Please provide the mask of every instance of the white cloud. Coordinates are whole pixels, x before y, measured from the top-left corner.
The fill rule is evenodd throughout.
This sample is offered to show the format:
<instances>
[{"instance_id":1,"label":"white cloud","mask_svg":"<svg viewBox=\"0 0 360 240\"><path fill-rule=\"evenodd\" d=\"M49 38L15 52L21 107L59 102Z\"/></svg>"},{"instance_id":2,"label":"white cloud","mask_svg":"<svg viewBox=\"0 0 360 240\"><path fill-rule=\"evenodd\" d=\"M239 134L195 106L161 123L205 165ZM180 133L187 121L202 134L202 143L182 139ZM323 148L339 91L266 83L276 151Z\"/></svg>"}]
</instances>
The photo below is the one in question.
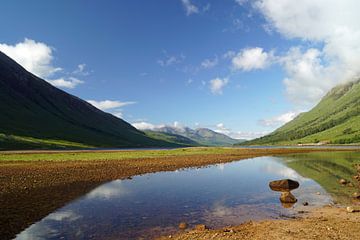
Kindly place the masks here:
<instances>
[{"instance_id":1,"label":"white cloud","mask_svg":"<svg viewBox=\"0 0 360 240\"><path fill-rule=\"evenodd\" d=\"M25 38L23 42L20 42L14 45L0 44L0 50L18 63L28 71L39 77L44 79L54 86L64 88L68 88L72 89L78 85L85 82L74 77L61 77L52 79L54 74L62 70L62 68L53 66L53 61L54 58L53 53L53 48L44 43ZM85 72L84 73L85 64L80 64L77 69L78 73L82 73L83 76Z\"/></svg>"},{"instance_id":2,"label":"white cloud","mask_svg":"<svg viewBox=\"0 0 360 240\"><path fill-rule=\"evenodd\" d=\"M317 0L319 1L305 0L296 2L296 7L293 0L258 0L254 5L266 18L269 26L284 36L291 39L299 39L303 41L303 46L290 49L287 55L282 59L282 63L287 73L287 77L284 81L286 88L286 93L290 96L292 101L299 105L310 105L315 103L328 91L334 86L345 81L352 80L360 75L360 15L357 13L360 8L360 2L356 0L339 1L337 0ZM313 43L321 47L308 47L308 42Z\"/></svg>"},{"instance_id":3,"label":"white cloud","mask_svg":"<svg viewBox=\"0 0 360 240\"><path fill-rule=\"evenodd\" d=\"M86 69L86 64L82 63L84 64L80 64L78 65L76 70L72 72L74 73L73 74L84 76L90 75L89 74L88 70L87 72Z\"/></svg>"},{"instance_id":4,"label":"white cloud","mask_svg":"<svg viewBox=\"0 0 360 240\"><path fill-rule=\"evenodd\" d=\"M249 71L257 69L263 69L270 65L272 57L272 53L269 53L265 52L262 48L256 47L254 48L248 48L241 50L234 58L233 56L232 62L233 68L236 70Z\"/></svg>"},{"instance_id":5,"label":"white cloud","mask_svg":"<svg viewBox=\"0 0 360 240\"><path fill-rule=\"evenodd\" d=\"M252 132L234 131L227 127L226 127L224 123L218 123L213 130L216 132L224 134L234 139L244 139L248 140L257 138L265 135L269 133L269 131L256 132Z\"/></svg>"},{"instance_id":6,"label":"white cloud","mask_svg":"<svg viewBox=\"0 0 360 240\"><path fill-rule=\"evenodd\" d=\"M199 8L192 3L191 2L190 0L181 0L181 1L186 12L187 17L188 16L190 15L199 13Z\"/></svg>"},{"instance_id":7,"label":"white cloud","mask_svg":"<svg viewBox=\"0 0 360 240\"><path fill-rule=\"evenodd\" d=\"M139 121L141 122L136 122L131 124L136 128L140 130L154 130L165 127L169 127L176 128L179 130L184 130L185 128L181 123L177 121L173 122L173 124L158 124L158 125L143 121Z\"/></svg>"},{"instance_id":8,"label":"white cloud","mask_svg":"<svg viewBox=\"0 0 360 240\"><path fill-rule=\"evenodd\" d=\"M221 56L225 59L231 59L236 56L236 52L231 50L228 51Z\"/></svg>"},{"instance_id":9,"label":"white cloud","mask_svg":"<svg viewBox=\"0 0 360 240\"><path fill-rule=\"evenodd\" d=\"M0 44L0 51L1 51L10 57L22 66L28 71L39 77L44 78L51 76L54 73L61 70L61 68L57 67L52 66L53 56L53 48L41 42L36 42L33 40L25 38L23 42L18 43L14 45Z\"/></svg>"},{"instance_id":10,"label":"white cloud","mask_svg":"<svg viewBox=\"0 0 360 240\"><path fill-rule=\"evenodd\" d=\"M107 183L96 188L86 195L87 198L91 199L98 198L103 199L120 198L129 194L130 194L130 192L124 185L122 180L115 180L115 181L108 183Z\"/></svg>"},{"instance_id":11,"label":"white cloud","mask_svg":"<svg viewBox=\"0 0 360 240\"><path fill-rule=\"evenodd\" d=\"M87 102L99 109L102 110L107 110L111 109L118 108L128 105L135 104L136 102L131 101L125 102L109 100L98 101L92 100L87 100Z\"/></svg>"},{"instance_id":12,"label":"white cloud","mask_svg":"<svg viewBox=\"0 0 360 240\"><path fill-rule=\"evenodd\" d=\"M236 3L240 5L244 5L248 0L235 0Z\"/></svg>"},{"instance_id":13,"label":"white cloud","mask_svg":"<svg viewBox=\"0 0 360 240\"><path fill-rule=\"evenodd\" d=\"M229 82L227 78L222 79L220 78L216 78L209 81L211 93L221 95L223 93L223 89L228 83Z\"/></svg>"},{"instance_id":14,"label":"white cloud","mask_svg":"<svg viewBox=\"0 0 360 240\"><path fill-rule=\"evenodd\" d=\"M185 57L182 53L180 56L170 55L168 55L164 50L164 55L165 55L164 59L161 59L157 61L158 64L163 67L171 66L172 65L181 63L185 58Z\"/></svg>"},{"instance_id":15,"label":"white cloud","mask_svg":"<svg viewBox=\"0 0 360 240\"><path fill-rule=\"evenodd\" d=\"M205 69L209 69L215 67L218 63L218 58L216 57L213 59L205 59L203 62L202 60L201 67Z\"/></svg>"},{"instance_id":16,"label":"white cloud","mask_svg":"<svg viewBox=\"0 0 360 240\"><path fill-rule=\"evenodd\" d=\"M277 127L289 122L295 118L300 112L301 111L291 111L268 119L264 119L260 120L260 124L264 126L271 127Z\"/></svg>"},{"instance_id":17,"label":"white cloud","mask_svg":"<svg viewBox=\"0 0 360 240\"><path fill-rule=\"evenodd\" d=\"M139 130L152 130L156 128L157 128L157 126L147 122L142 121L144 122L138 122L132 123L133 126Z\"/></svg>"},{"instance_id":18,"label":"white cloud","mask_svg":"<svg viewBox=\"0 0 360 240\"><path fill-rule=\"evenodd\" d=\"M266 135L270 133L269 131L236 131L238 132L233 132L229 134L229 136L235 139L244 139L249 140L261 137Z\"/></svg>"},{"instance_id":19,"label":"white cloud","mask_svg":"<svg viewBox=\"0 0 360 240\"><path fill-rule=\"evenodd\" d=\"M74 88L78 85L84 83L84 81L78 79L73 77L68 77L70 78L62 78L51 80L47 80L49 83L56 87L65 88L73 89Z\"/></svg>"}]
</instances>

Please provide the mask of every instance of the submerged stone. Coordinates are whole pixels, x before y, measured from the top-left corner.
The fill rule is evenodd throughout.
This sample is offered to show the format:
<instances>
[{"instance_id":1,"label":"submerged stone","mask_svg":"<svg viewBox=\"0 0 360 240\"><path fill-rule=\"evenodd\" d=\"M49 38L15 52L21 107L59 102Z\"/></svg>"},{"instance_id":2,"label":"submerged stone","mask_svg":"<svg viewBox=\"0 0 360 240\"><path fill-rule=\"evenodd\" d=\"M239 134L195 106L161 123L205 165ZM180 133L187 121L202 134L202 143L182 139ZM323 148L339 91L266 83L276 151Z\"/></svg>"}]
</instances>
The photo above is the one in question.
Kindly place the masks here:
<instances>
[{"instance_id":1,"label":"submerged stone","mask_svg":"<svg viewBox=\"0 0 360 240\"><path fill-rule=\"evenodd\" d=\"M299 187L299 182L298 182L294 180L288 179L285 179L281 180L272 181L269 183L269 187L274 191L276 191L287 192L295 189Z\"/></svg>"},{"instance_id":2,"label":"submerged stone","mask_svg":"<svg viewBox=\"0 0 360 240\"><path fill-rule=\"evenodd\" d=\"M179 229L183 230L187 228L188 226L186 222L181 222L178 227L179 227Z\"/></svg>"},{"instance_id":3,"label":"submerged stone","mask_svg":"<svg viewBox=\"0 0 360 240\"><path fill-rule=\"evenodd\" d=\"M289 192L282 192L280 197L280 201L283 203L296 203L297 201L296 197L291 193Z\"/></svg>"}]
</instances>

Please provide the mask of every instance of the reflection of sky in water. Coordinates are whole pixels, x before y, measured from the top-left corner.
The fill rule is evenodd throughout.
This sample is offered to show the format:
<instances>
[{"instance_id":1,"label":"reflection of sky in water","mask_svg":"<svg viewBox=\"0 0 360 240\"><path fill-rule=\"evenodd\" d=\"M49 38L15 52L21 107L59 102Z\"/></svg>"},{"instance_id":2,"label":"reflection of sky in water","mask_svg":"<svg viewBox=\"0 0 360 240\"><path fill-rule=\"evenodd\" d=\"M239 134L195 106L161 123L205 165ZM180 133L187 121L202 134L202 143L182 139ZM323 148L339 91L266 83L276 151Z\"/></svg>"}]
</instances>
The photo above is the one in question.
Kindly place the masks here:
<instances>
[{"instance_id":1,"label":"reflection of sky in water","mask_svg":"<svg viewBox=\"0 0 360 240\"><path fill-rule=\"evenodd\" d=\"M58 239L62 237L66 239L89 239L106 238L131 239L173 233L176 229L179 222L186 221L191 225L204 223L212 227L220 227L232 224L238 224L244 221L268 218L278 218L282 215L290 215L301 206L302 201L307 201L312 205L322 205L330 202L330 198L318 184L311 180L302 177L293 170L282 164L279 158L269 157L262 157L243 161L215 165L199 169L191 169L180 171L155 173L135 177L131 180L116 180L103 185L96 188L83 197L54 212L18 235L18 239ZM269 181L283 178L291 178L299 181L301 185L299 189L292 191L299 200L293 209L283 209L279 202L279 193L271 191L268 186ZM322 192L321 196L315 193Z\"/></svg>"}]
</instances>

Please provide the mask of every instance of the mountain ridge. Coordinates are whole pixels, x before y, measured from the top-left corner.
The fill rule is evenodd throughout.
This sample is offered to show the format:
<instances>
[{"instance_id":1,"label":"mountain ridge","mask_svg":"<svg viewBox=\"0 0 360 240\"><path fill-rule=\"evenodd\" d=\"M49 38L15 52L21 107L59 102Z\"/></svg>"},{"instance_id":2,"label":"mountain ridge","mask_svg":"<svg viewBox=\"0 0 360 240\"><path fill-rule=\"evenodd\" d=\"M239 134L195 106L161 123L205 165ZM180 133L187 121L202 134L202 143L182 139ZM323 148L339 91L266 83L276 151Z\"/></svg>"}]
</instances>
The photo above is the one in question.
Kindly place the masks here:
<instances>
[{"instance_id":1,"label":"mountain ridge","mask_svg":"<svg viewBox=\"0 0 360 240\"><path fill-rule=\"evenodd\" d=\"M192 129L188 127L182 127L162 126L164 127L160 127L156 128L150 130L156 132L169 134L178 135L185 137L199 144L199 145L208 146L232 146L232 145L240 142L244 140L242 140L234 139L224 134L216 132L210 129L206 128L202 128Z\"/></svg>"},{"instance_id":2,"label":"mountain ridge","mask_svg":"<svg viewBox=\"0 0 360 240\"><path fill-rule=\"evenodd\" d=\"M318 144L356 144L360 143L360 80L354 81L339 85L330 90L313 109L307 112L299 114L296 118L277 129L273 132L266 136L243 143L245 145L262 145L267 144L273 145Z\"/></svg>"}]
</instances>

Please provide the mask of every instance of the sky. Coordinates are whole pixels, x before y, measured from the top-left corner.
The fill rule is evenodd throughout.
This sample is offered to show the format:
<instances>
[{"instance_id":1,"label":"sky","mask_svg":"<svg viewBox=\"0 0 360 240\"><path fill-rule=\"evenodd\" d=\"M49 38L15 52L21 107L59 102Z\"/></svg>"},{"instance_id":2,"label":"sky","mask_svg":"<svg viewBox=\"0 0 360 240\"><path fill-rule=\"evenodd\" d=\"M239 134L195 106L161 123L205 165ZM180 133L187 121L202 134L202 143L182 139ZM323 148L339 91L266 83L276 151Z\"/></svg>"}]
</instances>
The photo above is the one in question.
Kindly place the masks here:
<instances>
[{"instance_id":1,"label":"sky","mask_svg":"<svg viewBox=\"0 0 360 240\"><path fill-rule=\"evenodd\" d=\"M128 0L118 1L114 0L100 1L91 0L35 1L5 0L1 2L0 29L0 50L15 60L29 71L56 86L87 101L97 107L129 122L139 129L152 128L165 125L190 128L206 127L233 137L251 139L268 133L294 118L301 112L311 109L335 85L356 79L360 72L360 2L356 0L304 0L295 2L291 0Z\"/></svg>"}]
</instances>

